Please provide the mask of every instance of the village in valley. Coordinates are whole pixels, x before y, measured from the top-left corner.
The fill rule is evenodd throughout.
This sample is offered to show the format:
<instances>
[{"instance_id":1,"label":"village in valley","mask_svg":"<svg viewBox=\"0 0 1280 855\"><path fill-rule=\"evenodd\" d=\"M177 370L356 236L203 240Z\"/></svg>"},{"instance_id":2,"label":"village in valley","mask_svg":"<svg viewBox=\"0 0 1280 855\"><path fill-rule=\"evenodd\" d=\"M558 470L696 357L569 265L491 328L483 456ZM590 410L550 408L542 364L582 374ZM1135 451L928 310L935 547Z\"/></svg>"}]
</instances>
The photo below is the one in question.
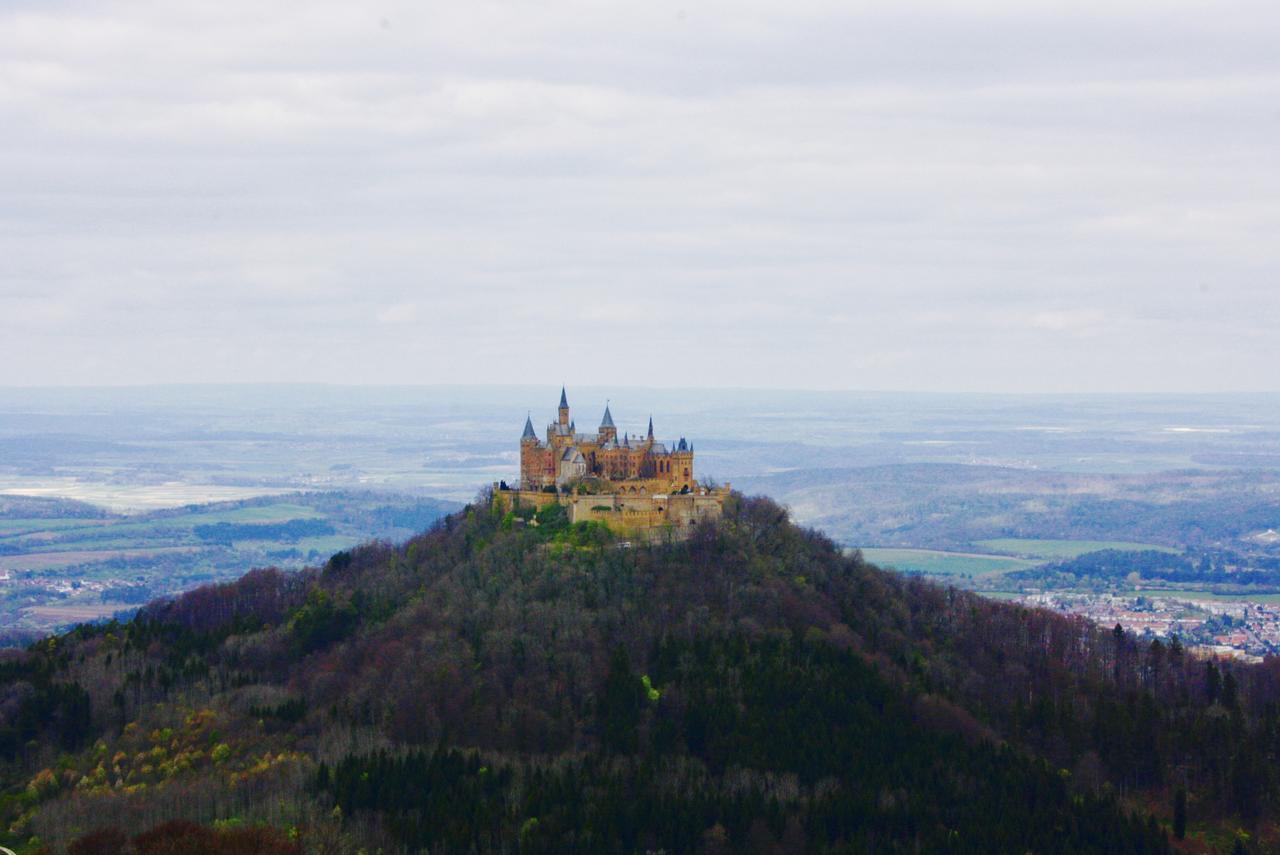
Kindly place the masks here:
<instances>
[{"instance_id":1,"label":"village in valley","mask_svg":"<svg viewBox=\"0 0 1280 855\"><path fill-rule=\"evenodd\" d=\"M1046 592L1020 595L1014 600L1025 605L1046 608L1057 612L1081 615L1103 626L1120 626L1128 633L1168 640L1176 635L1192 655L1221 656L1259 662L1265 656L1280 653L1280 603L1222 599L1193 599L1174 595L1112 594Z\"/></svg>"}]
</instances>

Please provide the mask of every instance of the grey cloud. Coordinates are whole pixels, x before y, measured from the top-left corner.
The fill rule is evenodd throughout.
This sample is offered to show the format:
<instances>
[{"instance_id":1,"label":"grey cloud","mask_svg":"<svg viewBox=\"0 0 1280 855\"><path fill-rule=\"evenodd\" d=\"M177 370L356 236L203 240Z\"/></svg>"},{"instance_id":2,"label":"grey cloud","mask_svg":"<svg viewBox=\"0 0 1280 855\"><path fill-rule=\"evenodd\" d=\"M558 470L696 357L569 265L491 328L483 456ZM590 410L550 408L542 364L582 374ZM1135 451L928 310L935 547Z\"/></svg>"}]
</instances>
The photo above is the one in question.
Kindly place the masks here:
<instances>
[{"instance_id":1,"label":"grey cloud","mask_svg":"<svg viewBox=\"0 0 1280 855\"><path fill-rule=\"evenodd\" d=\"M572 364L570 382L608 384L625 359L661 384L1001 390L1275 388L1271 372L1240 368L1278 363L1275 232L1280 225L1280 62L1275 57L1280 13L1269 3L890 3L520 4L108 3L7 3L0 12L0 362L0 384L262 380L437 382L444 365L459 382L503 382Z\"/></svg>"}]
</instances>

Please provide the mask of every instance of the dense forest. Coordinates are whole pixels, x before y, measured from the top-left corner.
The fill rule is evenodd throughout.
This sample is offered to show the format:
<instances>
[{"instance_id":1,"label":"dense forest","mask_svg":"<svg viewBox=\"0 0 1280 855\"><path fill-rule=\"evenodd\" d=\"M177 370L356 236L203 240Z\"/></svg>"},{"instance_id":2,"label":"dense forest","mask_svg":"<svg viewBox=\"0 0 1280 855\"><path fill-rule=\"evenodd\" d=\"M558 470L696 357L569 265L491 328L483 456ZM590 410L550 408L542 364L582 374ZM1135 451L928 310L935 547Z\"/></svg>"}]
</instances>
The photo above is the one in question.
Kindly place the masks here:
<instances>
[{"instance_id":1,"label":"dense forest","mask_svg":"<svg viewBox=\"0 0 1280 855\"><path fill-rule=\"evenodd\" d=\"M1136 573L1143 581L1206 586L1250 587L1260 591L1270 591L1280 587L1280 559L1269 556L1242 556L1232 551L1220 550L1183 555L1153 550L1118 550L1108 549L1083 554L1072 558L1006 574L1011 581L1035 581L1046 586L1069 585L1088 580L1116 581L1125 579Z\"/></svg>"},{"instance_id":2,"label":"dense forest","mask_svg":"<svg viewBox=\"0 0 1280 855\"><path fill-rule=\"evenodd\" d=\"M400 546L373 544L336 555L321 568L289 573L268 569L145 607L131 622L88 626L0 657L0 842L26 852L598 852L1073 852L1266 851L1277 846L1277 755L1280 751L1280 662L1249 666L1194 660L1176 643L1143 643L1123 632L887 573L842 552L822 534L797 527L768 499L732 497L720 522L701 525L687 541L631 547L597 525L570 526L556 507L538 513L538 526L522 525L480 501Z\"/></svg>"}]
</instances>

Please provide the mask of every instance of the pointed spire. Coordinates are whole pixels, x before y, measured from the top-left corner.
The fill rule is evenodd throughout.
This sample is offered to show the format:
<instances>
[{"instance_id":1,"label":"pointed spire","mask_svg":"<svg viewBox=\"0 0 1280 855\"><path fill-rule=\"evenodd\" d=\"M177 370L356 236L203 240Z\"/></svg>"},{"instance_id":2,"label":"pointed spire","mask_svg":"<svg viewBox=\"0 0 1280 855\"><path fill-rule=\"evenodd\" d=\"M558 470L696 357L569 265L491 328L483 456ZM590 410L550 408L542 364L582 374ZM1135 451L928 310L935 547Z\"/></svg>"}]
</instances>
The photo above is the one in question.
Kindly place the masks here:
<instances>
[{"instance_id":1,"label":"pointed spire","mask_svg":"<svg viewBox=\"0 0 1280 855\"><path fill-rule=\"evenodd\" d=\"M565 388L563 385L559 404L559 408L566 409L568 408L567 398Z\"/></svg>"},{"instance_id":2,"label":"pointed spire","mask_svg":"<svg viewBox=\"0 0 1280 855\"><path fill-rule=\"evenodd\" d=\"M531 414L527 416L527 417L522 436L522 439L536 439L537 437L531 421Z\"/></svg>"},{"instance_id":3,"label":"pointed spire","mask_svg":"<svg viewBox=\"0 0 1280 855\"><path fill-rule=\"evenodd\" d=\"M647 438L652 441L654 437L654 432L652 416L650 416L648 425L648 429Z\"/></svg>"},{"instance_id":4,"label":"pointed spire","mask_svg":"<svg viewBox=\"0 0 1280 855\"><path fill-rule=\"evenodd\" d=\"M607 402L600 426L602 428L611 428L615 427L608 404Z\"/></svg>"}]
</instances>

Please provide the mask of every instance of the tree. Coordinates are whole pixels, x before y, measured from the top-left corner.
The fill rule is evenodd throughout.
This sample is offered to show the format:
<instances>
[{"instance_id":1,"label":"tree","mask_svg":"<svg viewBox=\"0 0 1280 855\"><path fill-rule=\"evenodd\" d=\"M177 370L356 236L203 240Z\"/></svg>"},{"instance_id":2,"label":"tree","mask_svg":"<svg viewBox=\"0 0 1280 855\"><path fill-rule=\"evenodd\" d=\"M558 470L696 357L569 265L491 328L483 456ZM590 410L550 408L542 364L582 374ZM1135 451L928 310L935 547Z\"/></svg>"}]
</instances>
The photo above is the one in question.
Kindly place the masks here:
<instances>
[{"instance_id":1,"label":"tree","mask_svg":"<svg viewBox=\"0 0 1280 855\"><path fill-rule=\"evenodd\" d=\"M1125 632L1121 624L1117 623L1112 632L1114 644L1114 678L1117 684L1123 682L1123 677L1125 641Z\"/></svg>"},{"instance_id":2,"label":"tree","mask_svg":"<svg viewBox=\"0 0 1280 855\"><path fill-rule=\"evenodd\" d=\"M104 827L89 833L71 843L67 848L68 855L115 855L125 851L129 840L123 831L115 827Z\"/></svg>"},{"instance_id":3,"label":"tree","mask_svg":"<svg viewBox=\"0 0 1280 855\"><path fill-rule=\"evenodd\" d=\"M1222 683L1220 672L1214 662L1206 662L1205 683L1207 703L1211 705L1217 701L1220 695Z\"/></svg>"},{"instance_id":4,"label":"tree","mask_svg":"<svg viewBox=\"0 0 1280 855\"><path fill-rule=\"evenodd\" d=\"M1173 832L1176 839L1181 840L1185 838L1186 826L1187 799L1185 788L1180 786L1177 790L1175 794L1173 813Z\"/></svg>"},{"instance_id":5,"label":"tree","mask_svg":"<svg viewBox=\"0 0 1280 855\"><path fill-rule=\"evenodd\" d=\"M1238 690L1236 678L1230 670L1227 670L1224 675L1222 683L1222 702L1225 707L1230 710L1236 710L1238 702Z\"/></svg>"},{"instance_id":6,"label":"tree","mask_svg":"<svg viewBox=\"0 0 1280 855\"><path fill-rule=\"evenodd\" d=\"M645 698L644 685L633 675L625 648L619 646L613 651L598 710L603 745L608 751L626 754L635 753L637 745L636 731Z\"/></svg>"},{"instance_id":7,"label":"tree","mask_svg":"<svg viewBox=\"0 0 1280 855\"><path fill-rule=\"evenodd\" d=\"M357 612L350 604L336 604L325 591L317 587L309 593L306 603L293 614L288 623L288 628L295 653L302 654L309 653L343 638L355 628L359 619Z\"/></svg>"}]
</instances>

